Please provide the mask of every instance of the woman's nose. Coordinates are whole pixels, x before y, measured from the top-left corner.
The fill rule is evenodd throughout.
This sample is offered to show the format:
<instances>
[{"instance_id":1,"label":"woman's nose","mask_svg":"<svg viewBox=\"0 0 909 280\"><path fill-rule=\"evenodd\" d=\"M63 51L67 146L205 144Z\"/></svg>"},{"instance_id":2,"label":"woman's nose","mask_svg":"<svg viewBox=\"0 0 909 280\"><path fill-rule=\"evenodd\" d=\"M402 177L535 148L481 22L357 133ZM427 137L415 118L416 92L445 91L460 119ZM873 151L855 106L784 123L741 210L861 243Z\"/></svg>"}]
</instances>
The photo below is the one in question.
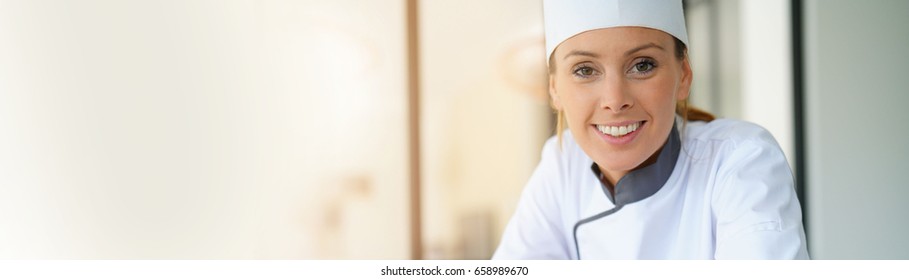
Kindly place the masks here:
<instances>
[{"instance_id":1,"label":"woman's nose","mask_svg":"<svg viewBox=\"0 0 909 280\"><path fill-rule=\"evenodd\" d=\"M633 99L630 95L624 79L618 78L610 79L605 81L600 97L600 108L613 111L617 113L628 109L633 106Z\"/></svg>"}]
</instances>

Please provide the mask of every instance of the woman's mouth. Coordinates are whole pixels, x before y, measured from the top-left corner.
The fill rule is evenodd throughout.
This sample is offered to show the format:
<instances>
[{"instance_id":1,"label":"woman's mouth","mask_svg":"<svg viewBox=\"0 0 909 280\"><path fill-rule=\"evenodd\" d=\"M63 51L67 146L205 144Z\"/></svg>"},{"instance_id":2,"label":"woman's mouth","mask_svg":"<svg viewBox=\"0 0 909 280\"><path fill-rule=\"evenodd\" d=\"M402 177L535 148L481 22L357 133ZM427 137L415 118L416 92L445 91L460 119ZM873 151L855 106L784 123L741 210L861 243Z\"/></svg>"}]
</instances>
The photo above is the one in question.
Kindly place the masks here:
<instances>
[{"instance_id":1,"label":"woman's mouth","mask_svg":"<svg viewBox=\"0 0 909 280\"><path fill-rule=\"evenodd\" d=\"M596 125L597 131L598 130L605 135L618 138L632 133L636 131L643 123L643 121L640 121L629 124L620 126L612 126L604 125L600 124Z\"/></svg>"}]
</instances>

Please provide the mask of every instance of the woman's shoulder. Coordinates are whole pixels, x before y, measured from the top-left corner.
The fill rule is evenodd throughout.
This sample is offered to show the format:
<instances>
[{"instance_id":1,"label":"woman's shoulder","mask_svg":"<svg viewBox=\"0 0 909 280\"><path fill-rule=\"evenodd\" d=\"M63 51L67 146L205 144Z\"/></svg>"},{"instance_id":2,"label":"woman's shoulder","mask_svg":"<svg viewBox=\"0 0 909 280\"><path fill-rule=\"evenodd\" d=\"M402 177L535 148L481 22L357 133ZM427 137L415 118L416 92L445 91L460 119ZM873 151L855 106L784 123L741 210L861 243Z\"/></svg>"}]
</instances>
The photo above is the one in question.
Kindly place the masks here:
<instances>
[{"instance_id":1,"label":"woman's shoulder","mask_svg":"<svg viewBox=\"0 0 909 280\"><path fill-rule=\"evenodd\" d=\"M544 157L547 153L551 156L556 156L563 160L574 159L587 159L586 155L574 139L571 131L567 129L562 132L560 140L558 135L551 136L545 143L543 149Z\"/></svg>"},{"instance_id":2,"label":"woman's shoulder","mask_svg":"<svg viewBox=\"0 0 909 280\"><path fill-rule=\"evenodd\" d=\"M710 122L697 121L688 123L683 137L687 140L691 141L726 142L734 143L753 142L764 143L776 145L776 141L768 130L757 124L741 120L731 119L717 119Z\"/></svg>"},{"instance_id":3,"label":"woman's shoulder","mask_svg":"<svg viewBox=\"0 0 909 280\"><path fill-rule=\"evenodd\" d=\"M589 171L590 166L593 162L575 141L570 131L566 129L562 132L560 140L558 135L554 135L547 140L544 145L541 154L541 161L552 163L552 168L558 168L560 172L566 173L577 172L582 172Z\"/></svg>"}]
</instances>

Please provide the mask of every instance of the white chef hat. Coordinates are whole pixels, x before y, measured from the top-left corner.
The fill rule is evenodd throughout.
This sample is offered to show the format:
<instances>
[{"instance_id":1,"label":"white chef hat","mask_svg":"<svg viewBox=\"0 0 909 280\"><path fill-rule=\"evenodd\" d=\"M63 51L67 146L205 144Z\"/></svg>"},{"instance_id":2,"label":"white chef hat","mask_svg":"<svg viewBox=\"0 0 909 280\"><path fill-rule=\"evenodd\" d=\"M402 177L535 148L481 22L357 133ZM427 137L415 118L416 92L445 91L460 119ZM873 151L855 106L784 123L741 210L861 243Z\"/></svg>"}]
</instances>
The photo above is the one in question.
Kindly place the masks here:
<instances>
[{"instance_id":1,"label":"white chef hat","mask_svg":"<svg viewBox=\"0 0 909 280\"><path fill-rule=\"evenodd\" d=\"M544 0L545 39L547 55L547 63L556 47L564 41L576 35L587 31L604 28L624 26L634 26L651 28L663 31L673 36L688 46L688 39L682 5L682 0Z\"/></svg>"}]
</instances>

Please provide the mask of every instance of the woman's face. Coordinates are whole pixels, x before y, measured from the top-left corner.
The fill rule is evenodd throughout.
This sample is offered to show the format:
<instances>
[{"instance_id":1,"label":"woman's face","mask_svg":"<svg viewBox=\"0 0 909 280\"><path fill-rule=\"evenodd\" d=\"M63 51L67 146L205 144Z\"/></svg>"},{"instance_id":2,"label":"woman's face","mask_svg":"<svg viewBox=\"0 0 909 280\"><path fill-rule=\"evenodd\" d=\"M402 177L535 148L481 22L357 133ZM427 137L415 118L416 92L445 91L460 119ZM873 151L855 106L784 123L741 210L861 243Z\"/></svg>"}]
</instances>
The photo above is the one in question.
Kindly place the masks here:
<instances>
[{"instance_id":1,"label":"woman's face","mask_svg":"<svg viewBox=\"0 0 909 280\"><path fill-rule=\"evenodd\" d=\"M670 35L659 30L637 27L616 27L588 31L575 36L561 43L552 54L553 69L550 75L550 94L555 108L564 112L569 128L578 144L597 164L612 184L630 171L642 165L663 146L674 123L676 102L687 98L692 77L687 59L679 60L675 55L675 39Z\"/></svg>"}]
</instances>

